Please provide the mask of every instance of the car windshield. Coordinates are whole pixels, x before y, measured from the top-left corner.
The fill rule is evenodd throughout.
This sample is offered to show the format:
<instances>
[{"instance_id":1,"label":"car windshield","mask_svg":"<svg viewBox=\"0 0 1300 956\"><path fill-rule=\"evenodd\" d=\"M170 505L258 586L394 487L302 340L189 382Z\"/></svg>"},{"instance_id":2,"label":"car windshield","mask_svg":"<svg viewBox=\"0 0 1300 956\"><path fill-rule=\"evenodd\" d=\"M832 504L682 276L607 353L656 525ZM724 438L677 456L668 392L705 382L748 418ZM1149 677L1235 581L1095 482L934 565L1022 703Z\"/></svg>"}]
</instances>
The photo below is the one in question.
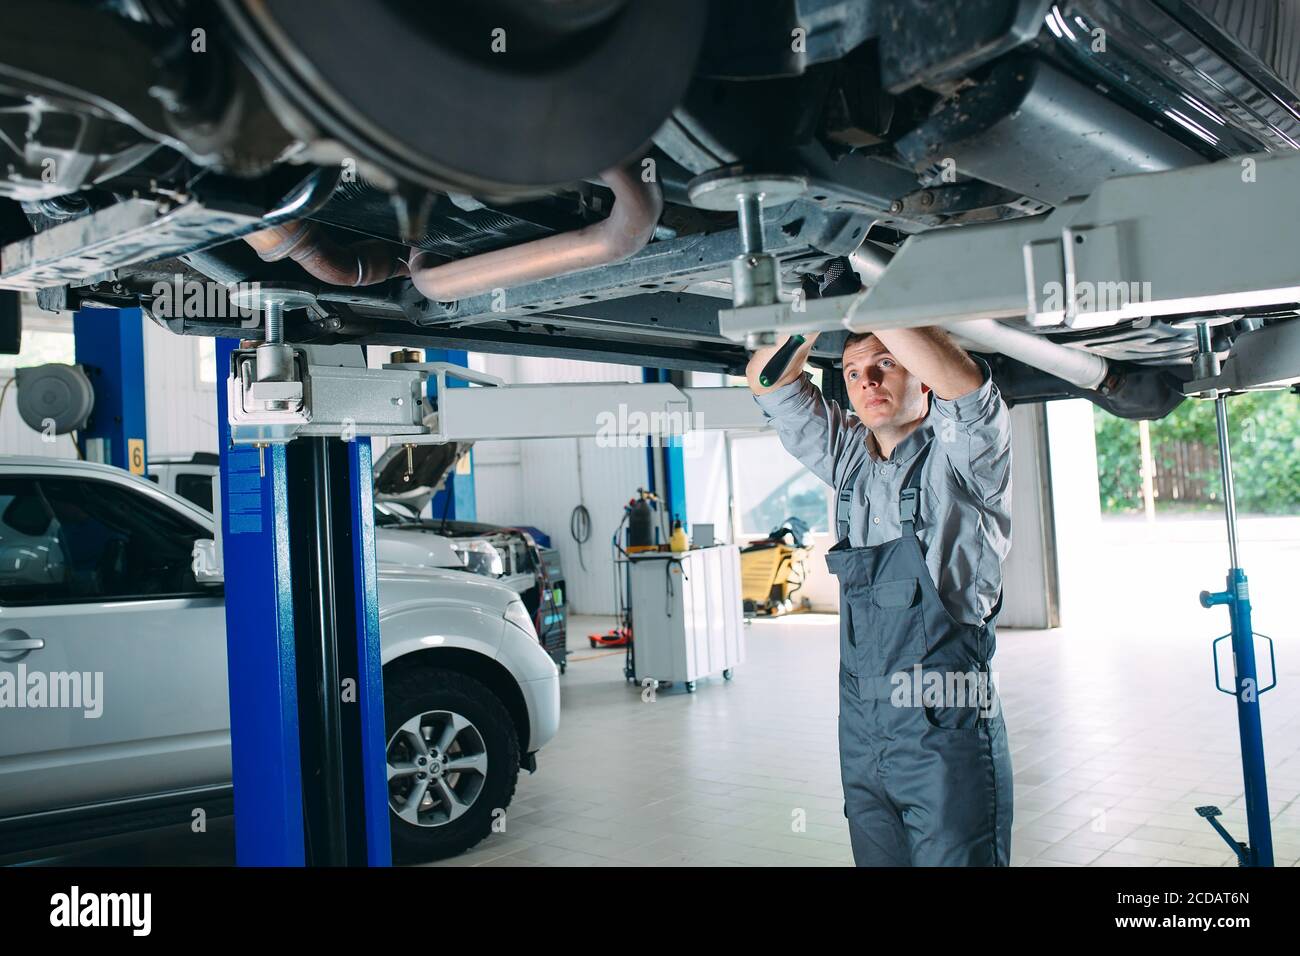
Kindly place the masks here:
<instances>
[{"instance_id":1,"label":"car windshield","mask_svg":"<svg viewBox=\"0 0 1300 956\"><path fill-rule=\"evenodd\" d=\"M401 512L384 504L376 503L375 508L375 525L381 527L389 527L407 524L416 523L417 519Z\"/></svg>"}]
</instances>

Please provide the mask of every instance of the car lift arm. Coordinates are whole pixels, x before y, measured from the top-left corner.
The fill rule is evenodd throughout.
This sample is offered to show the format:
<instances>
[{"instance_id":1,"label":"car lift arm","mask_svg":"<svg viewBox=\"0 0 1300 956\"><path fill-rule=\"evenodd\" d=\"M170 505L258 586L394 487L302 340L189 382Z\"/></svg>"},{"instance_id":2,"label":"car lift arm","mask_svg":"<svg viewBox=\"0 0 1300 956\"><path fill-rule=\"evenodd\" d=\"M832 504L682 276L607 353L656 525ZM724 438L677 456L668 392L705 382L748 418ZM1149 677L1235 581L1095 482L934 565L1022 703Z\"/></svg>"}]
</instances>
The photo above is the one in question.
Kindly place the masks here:
<instances>
[{"instance_id":1,"label":"car lift arm","mask_svg":"<svg viewBox=\"0 0 1300 956\"><path fill-rule=\"evenodd\" d=\"M1292 249L1300 215L1300 155L1240 159L1107 181L1085 199L1067 202L1046 216L927 232L908 239L872 285L857 294L722 310L719 330L737 342L755 334L948 325L979 319L1025 319L1031 327L1060 331L1099 328L1132 318L1242 312L1251 308L1292 307L1300 300L1300 259L1261 251ZM1238 380L1238 388L1300 375L1300 354L1292 347L1284 376L1274 370L1256 382Z\"/></svg>"},{"instance_id":2,"label":"car lift arm","mask_svg":"<svg viewBox=\"0 0 1300 956\"><path fill-rule=\"evenodd\" d=\"M393 363L379 369L311 363L313 346L295 348L296 372L301 388L288 393L281 382L259 382L256 377L256 349L233 351L227 389L233 443L272 446L300 437L336 437L389 436L408 444L438 444L462 441L551 437L593 437L661 439L679 437L692 430L762 428L767 422L747 387L680 388L670 383L578 383L507 385L500 379L450 363ZM426 380L436 379L437 410L428 407ZM479 387L446 388L448 378L457 378Z\"/></svg>"}]
</instances>

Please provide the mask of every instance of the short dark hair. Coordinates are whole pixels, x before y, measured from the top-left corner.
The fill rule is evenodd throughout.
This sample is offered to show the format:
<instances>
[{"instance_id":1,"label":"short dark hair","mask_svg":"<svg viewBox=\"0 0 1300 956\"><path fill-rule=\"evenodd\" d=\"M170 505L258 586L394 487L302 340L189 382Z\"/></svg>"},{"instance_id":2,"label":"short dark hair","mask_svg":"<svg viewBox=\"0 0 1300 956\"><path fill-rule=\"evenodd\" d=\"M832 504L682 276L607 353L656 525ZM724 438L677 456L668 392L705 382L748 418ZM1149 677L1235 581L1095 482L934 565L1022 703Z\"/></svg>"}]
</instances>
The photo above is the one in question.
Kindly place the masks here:
<instances>
[{"instance_id":1,"label":"short dark hair","mask_svg":"<svg viewBox=\"0 0 1300 956\"><path fill-rule=\"evenodd\" d=\"M869 331L864 332L853 332L847 337L844 343L841 354L851 346L865 340L870 337L874 337L874 333Z\"/></svg>"}]
</instances>

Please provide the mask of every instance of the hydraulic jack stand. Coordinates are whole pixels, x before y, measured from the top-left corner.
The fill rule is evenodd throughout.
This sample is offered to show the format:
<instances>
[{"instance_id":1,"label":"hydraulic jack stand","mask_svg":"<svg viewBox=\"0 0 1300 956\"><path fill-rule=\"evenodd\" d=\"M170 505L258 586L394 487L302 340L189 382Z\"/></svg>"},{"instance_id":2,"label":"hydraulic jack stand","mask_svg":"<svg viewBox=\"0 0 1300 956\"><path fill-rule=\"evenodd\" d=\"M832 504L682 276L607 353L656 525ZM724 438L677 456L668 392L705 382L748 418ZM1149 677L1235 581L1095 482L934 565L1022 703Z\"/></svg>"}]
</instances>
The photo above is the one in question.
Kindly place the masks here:
<instances>
[{"instance_id":1,"label":"hydraulic jack stand","mask_svg":"<svg viewBox=\"0 0 1300 956\"><path fill-rule=\"evenodd\" d=\"M1203 806L1195 808L1232 848L1241 866L1274 866L1260 713L1258 696L1276 685L1276 670L1272 639L1253 633L1247 578L1238 561L1235 501L1224 390L1212 389L1200 395L1215 400L1216 422L1230 559L1225 590L1220 592L1201 591L1200 602L1204 608L1227 604L1232 630L1213 641L1216 687L1221 691L1236 696L1243 772L1248 835L1248 843L1236 842L1216 818L1222 813L1217 806ZM1197 325L1198 349L1195 378L1209 378L1219 374L1218 359L1212 348L1209 323ZM1268 642L1272 683L1258 687L1254 646L1255 636ZM1230 638L1233 653L1235 688L1222 687L1218 659L1219 643Z\"/></svg>"}]
</instances>

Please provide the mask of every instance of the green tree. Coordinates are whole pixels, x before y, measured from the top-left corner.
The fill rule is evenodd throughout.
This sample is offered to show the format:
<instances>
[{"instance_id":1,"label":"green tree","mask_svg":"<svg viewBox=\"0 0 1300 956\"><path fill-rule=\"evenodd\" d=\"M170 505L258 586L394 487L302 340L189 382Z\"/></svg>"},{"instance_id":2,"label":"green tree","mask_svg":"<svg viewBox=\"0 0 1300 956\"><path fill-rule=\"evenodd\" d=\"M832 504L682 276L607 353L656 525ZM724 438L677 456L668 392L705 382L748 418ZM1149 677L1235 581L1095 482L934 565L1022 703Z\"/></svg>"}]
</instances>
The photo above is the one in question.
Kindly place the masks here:
<instances>
[{"instance_id":1,"label":"green tree","mask_svg":"<svg viewBox=\"0 0 1300 956\"><path fill-rule=\"evenodd\" d=\"M1287 391L1259 391L1230 397L1227 402L1234 479L1238 508L1244 512L1287 514L1300 513L1300 396ZM1101 504L1108 513L1142 509L1139 423L1118 418L1093 407ZM1153 458L1157 471L1171 469L1174 463L1168 449L1176 442L1200 443L1217 455L1217 436L1213 402L1189 398L1163 419L1150 423ZM1221 501L1221 484L1217 465L1194 477L1203 478L1214 500Z\"/></svg>"}]
</instances>

